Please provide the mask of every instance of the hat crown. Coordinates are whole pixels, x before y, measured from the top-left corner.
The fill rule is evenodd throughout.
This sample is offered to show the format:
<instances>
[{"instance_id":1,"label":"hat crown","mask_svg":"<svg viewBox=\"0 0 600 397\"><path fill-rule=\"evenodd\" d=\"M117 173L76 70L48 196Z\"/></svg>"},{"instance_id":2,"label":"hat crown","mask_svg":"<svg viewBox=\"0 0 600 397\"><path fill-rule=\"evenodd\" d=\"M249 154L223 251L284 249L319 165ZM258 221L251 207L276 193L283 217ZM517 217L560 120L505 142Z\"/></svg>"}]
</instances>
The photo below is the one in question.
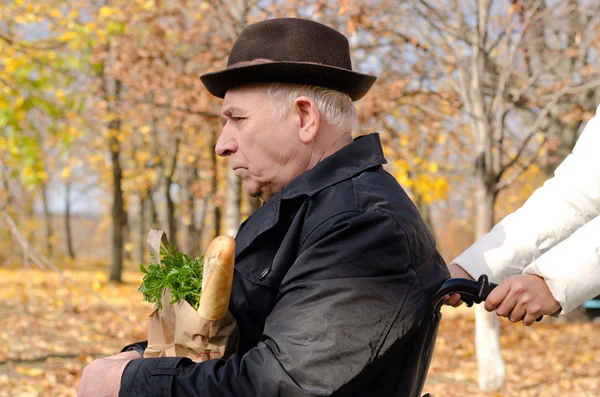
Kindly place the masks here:
<instances>
[{"instance_id":1,"label":"hat crown","mask_svg":"<svg viewBox=\"0 0 600 397\"><path fill-rule=\"evenodd\" d=\"M337 31L325 25L309 20L294 18L278 18L263 21L250 25L243 30L233 47L227 63L228 67L240 62L248 62L258 59L266 59L282 62L291 62L314 63L352 70L348 39Z\"/></svg>"}]
</instances>

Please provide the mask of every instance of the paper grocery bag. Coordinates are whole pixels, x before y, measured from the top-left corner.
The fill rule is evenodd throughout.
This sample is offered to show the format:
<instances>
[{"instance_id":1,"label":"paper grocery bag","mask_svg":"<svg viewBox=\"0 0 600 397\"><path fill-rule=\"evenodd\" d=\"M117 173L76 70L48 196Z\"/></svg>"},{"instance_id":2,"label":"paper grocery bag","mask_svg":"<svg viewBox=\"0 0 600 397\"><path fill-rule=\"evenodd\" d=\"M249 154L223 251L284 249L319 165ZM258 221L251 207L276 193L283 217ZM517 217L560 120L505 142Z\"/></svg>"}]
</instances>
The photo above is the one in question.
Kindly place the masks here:
<instances>
[{"instance_id":1,"label":"paper grocery bag","mask_svg":"<svg viewBox=\"0 0 600 397\"><path fill-rule=\"evenodd\" d=\"M164 289L161 300L162 308L159 310L157 305L150 315L148 331L148 346L144 353L144 358L161 357L187 357L197 362L218 358L226 358L237 350L239 339L238 327L232 315L228 312L225 317L217 320L208 320L203 318L187 301L183 300L171 304L172 297L170 291ZM160 244L168 242L164 231L152 229L148 235L148 243L151 249L154 263L160 263Z\"/></svg>"}]
</instances>

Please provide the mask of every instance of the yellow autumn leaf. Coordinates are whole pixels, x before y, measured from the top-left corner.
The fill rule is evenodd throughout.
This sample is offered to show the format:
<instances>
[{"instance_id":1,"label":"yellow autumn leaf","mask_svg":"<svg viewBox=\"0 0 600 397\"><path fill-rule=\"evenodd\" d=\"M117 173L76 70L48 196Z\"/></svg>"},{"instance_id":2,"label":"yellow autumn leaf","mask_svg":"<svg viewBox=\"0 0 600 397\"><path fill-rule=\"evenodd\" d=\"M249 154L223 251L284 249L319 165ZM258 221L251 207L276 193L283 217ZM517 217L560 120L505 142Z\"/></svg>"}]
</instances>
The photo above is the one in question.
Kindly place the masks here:
<instances>
[{"instance_id":1,"label":"yellow autumn leaf","mask_svg":"<svg viewBox=\"0 0 600 397\"><path fill-rule=\"evenodd\" d=\"M38 170L40 171L37 171L35 175L36 175L37 179L43 181L47 180L48 176L46 172L42 170Z\"/></svg>"},{"instance_id":2,"label":"yellow autumn leaf","mask_svg":"<svg viewBox=\"0 0 600 397\"><path fill-rule=\"evenodd\" d=\"M64 167L61 173L61 178L66 179L67 179L71 176L72 172L71 168L69 167Z\"/></svg>"},{"instance_id":3,"label":"yellow autumn leaf","mask_svg":"<svg viewBox=\"0 0 600 397\"><path fill-rule=\"evenodd\" d=\"M75 32L71 31L66 31L68 32L64 32L59 38L60 41L66 42L74 40L77 36L77 35Z\"/></svg>"},{"instance_id":4,"label":"yellow autumn leaf","mask_svg":"<svg viewBox=\"0 0 600 397\"><path fill-rule=\"evenodd\" d=\"M102 6L99 11L99 15L100 19L101 20L105 19L116 14L117 12L116 10L108 6Z\"/></svg>"},{"instance_id":5,"label":"yellow autumn leaf","mask_svg":"<svg viewBox=\"0 0 600 397\"><path fill-rule=\"evenodd\" d=\"M59 9L54 8L52 9L51 9L49 14L53 17L58 19L61 18L63 16Z\"/></svg>"},{"instance_id":6,"label":"yellow autumn leaf","mask_svg":"<svg viewBox=\"0 0 600 397\"><path fill-rule=\"evenodd\" d=\"M428 168L429 172L434 173L438 172L439 168L437 164L438 163L433 162L429 164Z\"/></svg>"},{"instance_id":7,"label":"yellow autumn leaf","mask_svg":"<svg viewBox=\"0 0 600 397\"><path fill-rule=\"evenodd\" d=\"M85 24L85 29L89 31L95 31L97 28L97 24L94 22L89 22Z\"/></svg>"},{"instance_id":8,"label":"yellow autumn leaf","mask_svg":"<svg viewBox=\"0 0 600 397\"><path fill-rule=\"evenodd\" d=\"M153 0L149 0L142 4L142 6L145 10L150 11L155 7L155 2Z\"/></svg>"},{"instance_id":9,"label":"yellow autumn leaf","mask_svg":"<svg viewBox=\"0 0 600 397\"><path fill-rule=\"evenodd\" d=\"M149 152L145 151L141 151L136 153L136 162L139 164L144 164L149 160L151 155Z\"/></svg>"},{"instance_id":10,"label":"yellow autumn leaf","mask_svg":"<svg viewBox=\"0 0 600 397\"><path fill-rule=\"evenodd\" d=\"M22 106L24 104L25 100L23 97L18 97L15 101L14 108L18 108Z\"/></svg>"},{"instance_id":11,"label":"yellow autumn leaf","mask_svg":"<svg viewBox=\"0 0 600 397\"><path fill-rule=\"evenodd\" d=\"M21 64L21 63L18 59L12 58L7 58L2 60L4 71L10 74L14 73Z\"/></svg>"},{"instance_id":12,"label":"yellow autumn leaf","mask_svg":"<svg viewBox=\"0 0 600 397\"><path fill-rule=\"evenodd\" d=\"M410 187L411 185L411 180L404 174L400 174L402 175L397 175L397 179L400 184L406 187Z\"/></svg>"},{"instance_id":13,"label":"yellow autumn leaf","mask_svg":"<svg viewBox=\"0 0 600 397\"><path fill-rule=\"evenodd\" d=\"M19 366L16 369L17 372L22 375L28 375L26 376L36 377L41 375L45 373L44 369L38 368L30 368Z\"/></svg>"},{"instance_id":14,"label":"yellow autumn leaf","mask_svg":"<svg viewBox=\"0 0 600 397\"><path fill-rule=\"evenodd\" d=\"M25 119L26 115L26 112L21 109L16 109L15 111L14 109L13 115L16 119L20 120L20 121Z\"/></svg>"},{"instance_id":15,"label":"yellow autumn leaf","mask_svg":"<svg viewBox=\"0 0 600 397\"><path fill-rule=\"evenodd\" d=\"M24 24L28 22L25 16L21 14L14 16L14 21L18 23L19 24Z\"/></svg>"}]
</instances>

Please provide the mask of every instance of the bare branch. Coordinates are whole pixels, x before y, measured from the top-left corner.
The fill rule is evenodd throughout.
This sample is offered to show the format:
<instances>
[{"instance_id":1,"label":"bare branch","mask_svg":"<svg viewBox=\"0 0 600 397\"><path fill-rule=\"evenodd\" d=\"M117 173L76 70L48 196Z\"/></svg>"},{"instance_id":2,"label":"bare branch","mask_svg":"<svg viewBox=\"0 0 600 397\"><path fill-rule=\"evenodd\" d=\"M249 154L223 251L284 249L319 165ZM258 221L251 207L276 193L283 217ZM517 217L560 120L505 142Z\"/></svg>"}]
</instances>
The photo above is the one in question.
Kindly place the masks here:
<instances>
[{"instance_id":1,"label":"bare branch","mask_svg":"<svg viewBox=\"0 0 600 397\"><path fill-rule=\"evenodd\" d=\"M456 29L447 23L447 17L439 13L437 9L424 0L419 0L419 2L428 10L428 15L417 8L415 11L431 25L436 31L444 36L450 35L468 44L472 44L469 40L469 38L460 35L460 29ZM443 26L443 30L436 24L434 22L430 15L434 15L442 26Z\"/></svg>"},{"instance_id":2,"label":"bare branch","mask_svg":"<svg viewBox=\"0 0 600 397\"><path fill-rule=\"evenodd\" d=\"M504 102L505 94L509 81L514 69L514 62L517 52L533 18L533 17L539 8L541 1L537 0L534 4L528 13L527 13L520 30L510 46L510 37L513 36L511 28L511 34L507 36L507 44L510 48L508 55L505 59L504 66L500 73L499 81L496 87L496 94L494 97L492 104L488 110L490 112L498 107ZM500 113L504 113L502 109L500 109Z\"/></svg>"},{"instance_id":3,"label":"bare branch","mask_svg":"<svg viewBox=\"0 0 600 397\"><path fill-rule=\"evenodd\" d=\"M152 101L136 101L135 104L146 104L154 106L157 108L162 108L171 110L175 110L180 111L192 115L200 116L213 119L222 117L219 114L210 112L194 110L195 109L181 107L177 106L173 106L169 104L159 103Z\"/></svg>"},{"instance_id":4,"label":"bare branch","mask_svg":"<svg viewBox=\"0 0 600 397\"><path fill-rule=\"evenodd\" d=\"M494 187L494 192L498 192L516 182L520 176L528 170L538 159L541 152L540 148L541 149L547 140L547 137L544 137L540 145L536 151L536 154L528 161L526 165L522 167L522 168L509 178L501 182L497 183Z\"/></svg>"},{"instance_id":5,"label":"bare branch","mask_svg":"<svg viewBox=\"0 0 600 397\"><path fill-rule=\"evenodd\" d=\"M533 125L529 128L525 134L526 138L525 140L518 150L516 155L508 164L504 165L498 174L496 180L499 181L504 173L511 167L518 162L527 145L533 136L538 130L541 124L547 116L550 111L556 104L560 98L562 96L569 90L570 86L567 85L560 90L555 93L552 98L544 107L539 113L536 120Z\"/></svg>"},{"instance_id":6,"label":"bare branch","mask_svg":"<svg viewBox=\"0 0 600 397\"><path fill-rule=\"evenodd\" d=\"M64 47L68 43L59 41L55 42L51 42L46 45L35 45L31 43L21 41L15 38L10 37L4 34L0 33L0 40L4 41L10 45L15 46L15 49L28 50L28 49L33 50L46 51L51 50L55 50Z\"/></svg>"}]
</instances>

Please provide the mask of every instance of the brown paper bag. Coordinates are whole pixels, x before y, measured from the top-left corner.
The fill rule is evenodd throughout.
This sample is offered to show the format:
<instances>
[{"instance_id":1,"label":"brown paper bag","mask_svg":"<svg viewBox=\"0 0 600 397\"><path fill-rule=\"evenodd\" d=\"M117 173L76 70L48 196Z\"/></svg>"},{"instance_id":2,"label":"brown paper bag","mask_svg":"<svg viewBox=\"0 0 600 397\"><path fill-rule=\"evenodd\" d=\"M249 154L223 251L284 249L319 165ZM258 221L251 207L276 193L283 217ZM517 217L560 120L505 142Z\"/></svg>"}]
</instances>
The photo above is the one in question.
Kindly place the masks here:
<instances>
[{"instance_id":1,"label":"brown paper bag","mask_svg":"<svg viewBox=\"0 0 600 397\"><path fill-rule=\"evenodd\" d=\"M239 339L238 328L233 316L228 312L225 317L213 321L202 318L199 314L187 301L183 300L170 304L172 297L170 291L164 289L161 301L163 307L159 311L157 306L150 315L148 331L148 346L144 353L144 358L161 357L187 357L197 362L218 358L225 358L236 352ZM167 245L168 241L164 231L151 229L148 235L148 243L154 256L153 263L160 263L160 248L161 242Z\"/></svg>"}]
</instances>

